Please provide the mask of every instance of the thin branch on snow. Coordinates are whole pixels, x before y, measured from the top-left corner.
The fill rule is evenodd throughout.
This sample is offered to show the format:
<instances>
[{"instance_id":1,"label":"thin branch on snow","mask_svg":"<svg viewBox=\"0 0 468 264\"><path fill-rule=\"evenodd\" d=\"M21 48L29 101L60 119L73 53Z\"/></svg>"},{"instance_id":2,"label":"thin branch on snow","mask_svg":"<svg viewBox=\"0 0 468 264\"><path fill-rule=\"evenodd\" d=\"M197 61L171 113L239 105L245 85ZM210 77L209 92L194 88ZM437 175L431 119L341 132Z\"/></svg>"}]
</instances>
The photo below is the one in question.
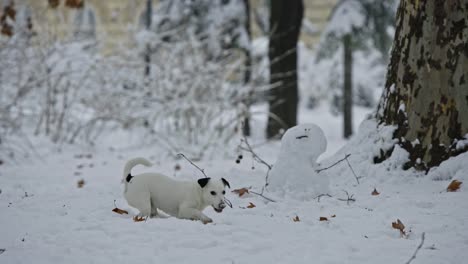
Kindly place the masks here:
<instances>
[{"instance_id":1,"label":"thin branch on snow","mask_svg":"<svg viewBox=\"0 0 468 264\"><path fill-rule=\"evenodd\" d=\"M321 194L312 199L317 199L317 202L320 202L320 198L326 196L327 197L331 197L329 198L333 197L329 194Z\"/></svg>"},{"instance_id":2,"label":"thin branch on snow","mask_svg":"<svg viewBox=\"0 0 468 264\"><path fill-rule=\"evenodd\" d=\"M348 206L350 202L354 202L357 200L354 198L354 194L349 195L349 193L345 190L343 190L347 196L348 197L344 199L342 198L338 198L338 200L347 202L347 204Z\"/></svg>"},{"instance_id":3,"label":"thin branch on snow","mask_svg":"<svg viewBox=\"0 0 468 264\"><path fill-rule=\"evenodd\" d=\"M406 263L407 264L409 264L415 259L418 252L422 247L424 243L425 239L425 232L423 232L421 237L421 241L419 245L416 249L412 256Z\"/></svg>"},{"instance_id":4,"label":"thin branch on snow","mask_svg":"<svg viewBox=\"0 0 468 264\"><path fill-rule=\"evenodd\" d=\"M276 202L276 201L263 195L263 194L252 191L250 191L248 192L259 196L271 202Z\"/></svg>"},{"instance_id":5,"label":"thin branch on snow","mask_svg":"<svg viewBox=\"0 0 468 264\"><path fill-rule=\"evenodd\" d=\"M347 198L335 198L340 201L345 201L349 205L350 202L355 202L356 200L353 194L349 195L349 193L345 190L342 191L345 192L347 196ZM320 200L322 197L326 197L333 198L333 196L327 193L325 194L321 194L313 198L313 199L317 199L317 202L320 202Z\"/></svg>"},{"instance_id":6,"label":"thin branch on snow","mask_svg":"<svg viewBox=\"0 0 468 264\"><path fill-rule=\"evenodd\" d=\"M186 160L192 165L196 168L203 174L205 178L207 178L209 177L205 174L204 169L202 169L199 167L193 162L183 154L182 153L178 153L177 155L182 157Z\"/></svg>"},{"instance_id":7,"label":"thin branch on snow","mask_svg":"<svg viewBox=\"0 0 468 264\"><path fill-rule=\"evenodd\" d=\"M360 184L359 179L359 178L354 171L347 157L345 157L345 159L354 176L358 184Z\"/></svg>"},{"instance_id":8,"label":"thin branch on snow","mask_svg":"<svg viewBox=\"0 0 468 264\"><path fill-rule=\"evenodd\" d=\"M348 159L351 154L346 154L344 158L341 159L329 166L321 169L316 170L317 173L320 173L322 171L327 170L346 160L346 161L358 184L360 184L359 179L362 178L357 176Z\"/></svg>"},{"instance_id":9,"label":"thin branch on snow","mask_svg":"<svg viewBox=\"0 0 468 264\"><path fill-rule=\"evenodd\" d=\"M348 158L351 154L346 154L346 156L342 159L341 159L329 166L321 169L316 170L317 173L320 173L322 171L327 170L335 166L343 161Z\"/></svg>"}]
</instances>

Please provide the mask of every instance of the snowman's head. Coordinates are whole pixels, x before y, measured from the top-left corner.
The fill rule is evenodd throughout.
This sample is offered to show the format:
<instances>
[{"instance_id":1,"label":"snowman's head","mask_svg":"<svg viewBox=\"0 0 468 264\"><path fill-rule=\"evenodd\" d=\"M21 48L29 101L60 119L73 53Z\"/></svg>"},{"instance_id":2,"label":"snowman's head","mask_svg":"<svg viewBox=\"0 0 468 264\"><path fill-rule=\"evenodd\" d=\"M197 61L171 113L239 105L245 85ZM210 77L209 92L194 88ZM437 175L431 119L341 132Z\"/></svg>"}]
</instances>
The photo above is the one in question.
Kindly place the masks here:
<instances>
[{"instance_id":1,"label":"snowman's head","mask_svg":"<svg viewBox=\"0 0 468 264\"><path fill-rule=\"evenodd\" d=\"M312 124L302 124L291 128L286 131L282 138L281 145L281 154L289 156L302 156L314 162L315 162L320 155L325 152L327 145L327 141L323 132L321 128L316 125Z\"/></svg>"}]
</instances>

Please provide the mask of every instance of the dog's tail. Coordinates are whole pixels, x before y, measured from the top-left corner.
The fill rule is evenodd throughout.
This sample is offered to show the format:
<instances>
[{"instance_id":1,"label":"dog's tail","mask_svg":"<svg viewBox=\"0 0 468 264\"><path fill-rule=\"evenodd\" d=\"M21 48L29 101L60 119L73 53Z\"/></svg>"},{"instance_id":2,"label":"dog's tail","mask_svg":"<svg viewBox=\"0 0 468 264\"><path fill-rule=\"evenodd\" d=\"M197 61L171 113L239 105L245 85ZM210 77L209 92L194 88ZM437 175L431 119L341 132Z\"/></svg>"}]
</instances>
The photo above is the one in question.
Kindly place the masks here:
<instances>
[{"instance_id":1,"label":"dog's tail","mask_svg":"<svg viewBox=\"0 0 468 264\"><path fill-rule=\"evenodd\" d=\"M145 158L137 157L139 158L135 158L128 161L125 166L124 169L122 182L126 183L130 182L131 178L133 178L133 176L131 174L131 172L132 168L138 165L143 165L148 167L152 166L152 163L146 159Z\"/></svg>"}]
</instances>

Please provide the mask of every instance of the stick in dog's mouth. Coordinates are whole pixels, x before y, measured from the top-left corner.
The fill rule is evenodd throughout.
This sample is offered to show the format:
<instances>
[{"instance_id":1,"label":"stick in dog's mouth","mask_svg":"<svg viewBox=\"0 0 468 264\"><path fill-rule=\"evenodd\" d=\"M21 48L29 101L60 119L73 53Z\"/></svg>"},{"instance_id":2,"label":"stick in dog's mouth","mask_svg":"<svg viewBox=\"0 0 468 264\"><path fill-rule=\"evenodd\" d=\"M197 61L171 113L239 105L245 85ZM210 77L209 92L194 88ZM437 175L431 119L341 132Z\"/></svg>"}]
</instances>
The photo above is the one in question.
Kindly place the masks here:
<instances>
[{"instance_id":1,"label":"stick in dog's mouth","mask_svg":"<svg viewBox=\"0 0 468 264\"><path fill-rule=\"evenodd\" d=\"M230 203L230 199L229 201L225 196L224 199L224 200L227 205L231 208L233 207L231 201Z\"/></svg>"}]
</instances>

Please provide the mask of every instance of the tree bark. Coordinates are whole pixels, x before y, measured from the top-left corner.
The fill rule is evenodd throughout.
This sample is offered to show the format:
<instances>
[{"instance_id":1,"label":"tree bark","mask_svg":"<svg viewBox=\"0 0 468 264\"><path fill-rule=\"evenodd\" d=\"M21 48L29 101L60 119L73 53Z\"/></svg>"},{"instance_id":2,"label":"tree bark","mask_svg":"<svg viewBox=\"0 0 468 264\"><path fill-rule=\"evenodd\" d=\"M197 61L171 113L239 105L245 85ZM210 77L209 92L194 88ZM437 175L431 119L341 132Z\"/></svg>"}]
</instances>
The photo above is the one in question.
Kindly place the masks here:
<instances>
[{"instance_id":1,"label":"tree bark","mask_svg":"<svg viewBox=\"0 0 468 264\"><path fill-rule=\"evenodd\" d=\"M282 129L286 129L297 124L298 87L297 78L297 44L301 27L304 9L302 0L291 0L289 1L271 1L270 18L270 34L269 49L270 71L270 81L271 89L268 96L270 116L268 120L267 129L267 137L270 138L274 137L280 133Z\"/></svg>"},{"instance_id":2,"label":"tree bark","mask_svg":"<svg viewBox=\"0 0 468 264\"><path fill-rule=\"evenodd\" d=\"M401 1L397 13L397 24L385 88L377 112L377 119L382 123L397 126L394 136L402 147L410 153L410 162L405 164L405 168L415 167L419 169L428 169L435 166L452 156L465 152L468 148L456 149L456 141L465 137L468 132L468 0L429 0L427 1Z\"/></svg>"},{"instance_id":3,"label":"tree bark","mask_svg":"<svg viewBox=\"0 0 468 264\"><path fill-rule=\"evenodd\" d=\"M352 51L352 38L351 34L346 34L343 38L344 60L343 67L344 73L344 77L343 88L344 86L343 95L343 102L344 134L344 138L349 138L352 134L352 89L352 66L353 62Z\"/></svg>"}]
</instances>

